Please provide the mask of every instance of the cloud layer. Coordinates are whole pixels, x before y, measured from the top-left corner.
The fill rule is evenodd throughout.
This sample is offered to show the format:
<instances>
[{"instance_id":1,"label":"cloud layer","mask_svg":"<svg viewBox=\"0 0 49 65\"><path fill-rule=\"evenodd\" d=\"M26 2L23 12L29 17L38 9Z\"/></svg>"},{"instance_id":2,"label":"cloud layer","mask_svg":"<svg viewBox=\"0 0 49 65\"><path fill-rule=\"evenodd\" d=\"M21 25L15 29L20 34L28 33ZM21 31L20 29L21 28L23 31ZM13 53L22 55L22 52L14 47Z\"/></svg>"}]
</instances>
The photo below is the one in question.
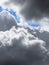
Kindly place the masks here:
<instances>
[{"instance_id":1,"label":"cloud layer","mask_svg":"<svg viewBox=\"0 0 49 65\"><path fill-rule=\"evenodd\" d=\"M0 23L4 25L6 24L7 27L4 28L6 28L5 32L4 29L0 30L0 65L48 65L49 63L49 40L48 42L49 36L48 37L49 33L49 32L45 31L44 30L44 34L41 30L32 28L32 30L30 27L26 27L22 26L16 24L16 22L11 14L10 16L8 12L6 14L5 10L3 14L2 14L0 19L1 19ZM6 22L7 23L9 23L8 27L7 25ZM9 18L6 17L9 15ZM3 26L0 27L3 28ZM11 28L8 28L9 27Z\"/></svg>"}]
</instances>

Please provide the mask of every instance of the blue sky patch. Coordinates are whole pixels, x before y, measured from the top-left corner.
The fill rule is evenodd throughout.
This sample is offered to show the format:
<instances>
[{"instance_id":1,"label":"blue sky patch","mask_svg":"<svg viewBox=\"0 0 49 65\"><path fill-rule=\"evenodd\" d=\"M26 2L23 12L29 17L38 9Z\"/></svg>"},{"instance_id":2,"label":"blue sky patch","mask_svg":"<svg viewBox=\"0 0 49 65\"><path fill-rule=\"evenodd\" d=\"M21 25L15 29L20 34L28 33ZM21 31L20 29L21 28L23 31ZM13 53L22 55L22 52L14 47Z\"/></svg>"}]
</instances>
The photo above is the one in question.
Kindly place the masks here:
<instances>
[{"instance_id":1,"label":"blue sky patch","mask_svg":"<svg viewBox=\"0 0 49 65\"><path fill-rule=\"evenodd\" d=\"M3 10L3 9L0 5L0 12L4 11Z\"/></svg>"},{"instance_id":2,"label":"blue sky patch","mask_svg":"<svg viewBox=\"0 0 49 65\"><path fill-rule=\"evenodd\" d=\"M41 25L38 23L28 22L29 25L35 27L37 27Z\"/></svg>"}]
</instances>

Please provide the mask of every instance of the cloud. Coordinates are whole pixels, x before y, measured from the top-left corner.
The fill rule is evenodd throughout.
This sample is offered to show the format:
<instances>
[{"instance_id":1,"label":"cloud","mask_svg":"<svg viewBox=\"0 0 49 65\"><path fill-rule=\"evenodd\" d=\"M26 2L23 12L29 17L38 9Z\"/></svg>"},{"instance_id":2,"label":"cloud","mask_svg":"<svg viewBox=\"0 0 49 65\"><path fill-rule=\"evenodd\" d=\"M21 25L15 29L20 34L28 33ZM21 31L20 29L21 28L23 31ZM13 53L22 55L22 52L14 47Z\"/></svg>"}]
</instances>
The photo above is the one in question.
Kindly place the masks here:
<instances>
[{"instance_id":1,"label":"cloud","mask_svg":"<svg viewBox=\"0 0 49 65\"><path fill-rule=\"evenodd\" d=\"M0 14L0 31L4 31L9 30L12 26L16 26L17 28L17 25L13 16L7 11L2 11Z\"/></svg>"},{"instance_id":2,"label":"cloud","mask_svg":"<svg viewBox=\"0 0 49 65\"><path fill-rule=\"evenodd\" d=\"M21 65L26 65L30 64L28 65L32 64L37 65L35 64L39 65L41 62L42 64L41 65L45 64L43 65L45 65L46 60L47 56L46 51L48 54L46 47L45 46L45 42L39 39L35 39L37 38L33 35L32 35L28 32L26 32L28 31L22 28L19 28L17 29L14 27L12 28L8 31L3 32L2 30L0 33L0 64L3 65L5 64L5 65L9 64L10 65L14 64L12 65L16 64ZM45 57L46 57L46 58L45 59ZM37 63L35 63L35 62L36 62ZM2 63L3 63L4 64L2 64Z\"/></svg>"},{"instance_id":3,"label":"cloud","mask_svg":"<svg viewBox=\"0 0 49 65\"><path fill-rule=\"evenodd\" d=\"M44 17L49 17L49 0L9 0L9 3L13 3L14 5L21 4L21 14L28 20L30 20L34 18L36 19L40 19Z\"/></svg>"},{"instance_id":4,"label":"cloud","mask_svg":"<svg viewBox=\"0 0 49 65\"><path fill-rule=\"evenodd\" d=\"M49 45L48 41L49 43L48 38L49 40L48 34L49 36L49 32L44 32L43 34L41 30L32 28L32 29L28 26L24 27L26 26L17 25L16 21L13 16L8 13L9 12L3 11L5 12L1 12L0 17L1 15L0 22L2 24L1 27L3 29L0 29L0 65L48 65L49 63L49 51L48 47L49 49ZM4 29L4 25L6 24L6 26ZM9 24L7 26L6 22L7 23ZM46 44L48 43L48 45ZM25 22L24 23L25 25Z\"/></svg>"}]
</instances>

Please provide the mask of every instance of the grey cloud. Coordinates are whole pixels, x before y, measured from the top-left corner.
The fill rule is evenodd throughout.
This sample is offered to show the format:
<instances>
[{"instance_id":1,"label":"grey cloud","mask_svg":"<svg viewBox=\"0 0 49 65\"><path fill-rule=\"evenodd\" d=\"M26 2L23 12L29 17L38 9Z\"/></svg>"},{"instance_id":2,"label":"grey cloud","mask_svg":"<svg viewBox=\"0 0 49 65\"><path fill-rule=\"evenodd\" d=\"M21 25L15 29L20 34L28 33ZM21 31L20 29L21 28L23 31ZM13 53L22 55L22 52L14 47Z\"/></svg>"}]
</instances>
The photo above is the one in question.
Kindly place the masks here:
<instances>
[{"instance_id":1,"label":"grey cloud","mask_svg":"<svg viewBox=\"0 0 49 65\"><path fill-rule=\"evenodd\" d=\"M25 0L11 0L15 3L13 4L24 4Z\"/></svg>"},{"instance_id":2,"label":"grey cloud","mask_svg":"<svg viewBox=\"0 0 49 65\"><path fill-rule=\"evenodd\" d=\"M22 10L20 11L23 16L28 20L30 20L34 18L36 19L40 19L44 17L49 17L49 0L9 0L11 4L12 2L15 6L17 4L15 3L21 4L21 6ZM22 4L23 1L24 4Z\"/></svg>"},{"instance_id":3,"label":"grey cloud","mask_svg":"<svg viewBox=\"0 0 49 65\"><path fill-rule=\"evenodd\" d=\"M12 1L13 4L16 5L20 5L18 4L23 5L25 2L25 0L13 0L3 3L6 4L4 5L11 4L11 2Z\"/></svg>"},{"instance_id":4,"label":"grey cloud","mask_svg":"<svg viewBox=\"0 0 49 65\"><path fill-rule=\"evenodd\" d=\"M8 30L13 26L17 27L17 25L15 21L14 17L12 17L12 16L9 12L5 11L2 11L0 14L0 31L4 31Z\"/></svg>"},{"instance_id":5,"label":"grey cloud","mask_svg":"<svg viewBox=\"0 0 49 65\"><path fill-rule=\"evenodd\" d=\"M49 37L49 32L45 31L44 30L41 34L41 32L37 30L36 31L35 37L36 36L40 39L41 39L46 42L46 45L49 50L49 39L48 41Z\"/></svg>"},{"instance_id":6,"label":"grey cloud","mask_svg":"<svg viewBox=\"0 0 49 65\"><path fill-rule=\"evenodd\" d=\"M32 28L32 30L28 28L27 28L29 33L35 36L36 37L37 37L42 40L46 42L46 46L48 49L49 51L49 31L44 30L46 31L43 30L43 32L39 26L39 29L38 30L36 29L33 30ZM34 34L34 32L35 32L35 33Z\"/></svg>"}]
</instances>

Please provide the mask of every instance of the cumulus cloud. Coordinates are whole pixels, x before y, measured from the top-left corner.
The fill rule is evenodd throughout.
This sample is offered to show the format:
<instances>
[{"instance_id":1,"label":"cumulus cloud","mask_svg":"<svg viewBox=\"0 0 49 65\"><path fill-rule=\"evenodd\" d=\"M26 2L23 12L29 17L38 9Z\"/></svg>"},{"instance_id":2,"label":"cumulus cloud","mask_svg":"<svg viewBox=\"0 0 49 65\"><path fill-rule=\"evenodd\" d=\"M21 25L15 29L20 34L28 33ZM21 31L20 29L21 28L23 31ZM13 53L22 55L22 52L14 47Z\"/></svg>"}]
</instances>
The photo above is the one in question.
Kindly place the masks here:
<instances>
[{"instance_id":1,"label":"cumulus cloud","mask_svg":"<svg viewBox=\"0 0 49 65\"><path fill-rule=\"evenodd\" d=\"M35 18L35 19L39 19L43 17L49 17L49 0L9 0L9 3L13 3L14 5L21 4L21 14L24 15L25 18L29 20ZM23 4L22 5L22 3L23 3Z\"/></svg>"},{"instance_id":2,"label":"cumulus cloud","mask_svg":"<svg viewBox=\"0 0 49 65\"><path fill-rule=\"evenodd\" d=\"M9 15L9 13L4 11L5 12L1 12L2 15L0 15L1 16L0 20L1 18L0 23L2 25L0 25L2 29L0 29L0 65L48 65L49 63L49 51L48 46L49 48L49 42L48 44L49 41L46 39L49 39L49 35L48 37L49 33L48 32L44 32L44 33L39 30L40 29L36 29L32 28L32 30L30 27L26 27L19 25L17 25L16 21L13 16ZM6 27L3 26L6 25ZM8 22L8 26L7 24Z\"/></svg>"}]
</instances>

